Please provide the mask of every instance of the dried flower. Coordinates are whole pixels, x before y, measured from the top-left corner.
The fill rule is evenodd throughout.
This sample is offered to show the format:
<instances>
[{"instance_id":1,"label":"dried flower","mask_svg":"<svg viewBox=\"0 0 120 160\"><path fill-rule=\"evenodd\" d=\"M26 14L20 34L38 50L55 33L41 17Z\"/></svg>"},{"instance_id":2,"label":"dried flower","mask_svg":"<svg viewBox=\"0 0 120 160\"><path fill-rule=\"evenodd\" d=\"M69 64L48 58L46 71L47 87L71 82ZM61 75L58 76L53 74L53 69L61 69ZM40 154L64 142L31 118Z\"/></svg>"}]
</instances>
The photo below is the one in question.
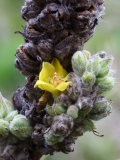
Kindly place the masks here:
<instances>
[{"instance_id":1,"label":"dried flower","mask_svg":"<svg viewBox=\"0 0 120 160\"><path fill-rule=\"evenodd\" d=\"M67 74L66 70L64 70L60 63L58 59L55 58L53 59L51 64L47 62L43 62L42 67L42 69L39 75L39 79L36 83L34 87L38 86L38 88L51 92L54 96L55 97L59 96L68 86L71 82L66 82L67 78Z\"/></svg>"}]
</instances>

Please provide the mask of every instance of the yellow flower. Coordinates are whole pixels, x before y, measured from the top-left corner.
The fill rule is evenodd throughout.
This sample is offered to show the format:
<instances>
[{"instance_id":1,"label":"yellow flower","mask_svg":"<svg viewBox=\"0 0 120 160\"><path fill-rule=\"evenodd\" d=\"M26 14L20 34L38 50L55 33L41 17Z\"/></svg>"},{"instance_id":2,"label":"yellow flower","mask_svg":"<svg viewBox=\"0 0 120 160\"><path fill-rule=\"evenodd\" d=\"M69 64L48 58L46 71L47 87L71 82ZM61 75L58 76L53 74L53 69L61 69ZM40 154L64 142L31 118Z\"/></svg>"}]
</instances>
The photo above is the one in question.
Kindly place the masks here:
<instances>
[{"instance_id":1,"label":"yellow flower","mask_svg":"<svg viewBox=\"0 0 120 160\"><path fill-rule=\"evenodd\" d=\"M62 67L58 59L54 58L52 62L51 63L51 64L47 62L43 62L42 67L42 69L39 75L39 81L38 79L34 87L36 87L36 86L41 89L47 91L51 92L54 96L55 97L59 96L68 86L71 82L66 82L67 78L67 74L66 70Z\"/></svg>"}]
</instances>

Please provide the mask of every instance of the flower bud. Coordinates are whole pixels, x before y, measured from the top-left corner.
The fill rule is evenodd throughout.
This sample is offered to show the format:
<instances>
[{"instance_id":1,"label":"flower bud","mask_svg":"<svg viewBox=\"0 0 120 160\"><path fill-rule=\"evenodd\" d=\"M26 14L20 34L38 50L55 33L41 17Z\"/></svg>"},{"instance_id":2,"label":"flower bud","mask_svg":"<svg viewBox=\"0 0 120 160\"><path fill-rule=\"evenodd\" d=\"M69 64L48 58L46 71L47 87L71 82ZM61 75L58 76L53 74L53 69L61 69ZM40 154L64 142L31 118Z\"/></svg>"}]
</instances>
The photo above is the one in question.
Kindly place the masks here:
<instances>
[{"instance_id":1,"label":"flower bud","mask_svg":"<svg viewBox=\"0 0 120 160\"><path fill-rule=\"evenodd\" d=\"M115 78L111 77L105 77L103 78L96 78L96 84L98 87L98 93L102 93L110 90L114 87L115 83Z\"/></svg>"},{"instance_id":2,"label":"flower bud","mask_svg":"<svg viewBox=\"0 0 120 160\"><path fill-rule=\"evenodd\" d=\"M89 51L85 50L81 51L87 56L85 57L90 57L91 55L91 53Z\"/></svg>"},{"instance_id":3,"label":"flower bud","mask_svg":"<svg viewBox=\"0 0 120 160\"><path fill-rule=\"evenodd\" d=\"M102 97L98 97L93 108L91 112L90 112L88 117L93 120L97 120L96 121L101 119L107 116L110 112L111 108L112 108L110 103L104 98Z\"/></svg>"},{"instance_id":4,"label":"flower bud","mask_svg":"<svg viewBox=\"0 0 120 160\"><path fill-rule=\"evenodd\" d=\"M48 145L53 145L59 142L62 142L64 138L65 137L59 136L55 136L52 131L53 130L51 130L47 131L44 135L45 141L46 141Z\"/></svg>"},{"instance_id":5,"label":"flower bud","mask_svg":"<svg viewBox=\"0 0 120 160\"><path fill-rule=\"evenodd\" d=\"M101 67L101 68L105 68L109 67L110 68L112 64L114 57L112 56L108 56L104 59L102 59L100 63Z\"/></svg>"},{"instance_id":6,"label":"flower bud","mask_svg":"<svg viewBox=\"0 0 120 160\"><path fill-rule=\"evenodd\" d=\"M87 57L85 53L80 51L76 51L78 52L75 52L72 58L72 64L73 70L78 76L82 76L86 68L88 62Z\"/></svg>"},{"instance_id":7,"label":"flower bud","mask_svg":"<svg viewBox=\"0 0 120 160\"><path fill-rule=\"evenodd\" d=\"M107 75L108 75L110 68L112 64L113 58L111 55L110 57L108 57L106 58L101 60L100 62L101 68L99 72L97 77L103 77Z\"/></svg>"},{"instance_id":8,"label":"flower bud","mask_svg":"<svg viewBox=\"0 0 120 160\"><path fill-rule=\"evenodd\" d=\"M28 119L23 115L16 115L12 121L10 123L9 128L11 133L21 140L23 140L30 137L32 132L32 127Z\"/></svg>"},{"instance_id":9,"label":"flower bud","mask_svg":"<svg viewBox=\"0 0 120 160\"><path fill-rule=\"evenodd\" d=\"M0 140L4 139L4 138L8 137L9 133L9 123L6 121L2 119L0 119Z\"/></svg>"},{"instance_id":10,"label":"flower bud","mask_svg":"<svg viewBox=\"0 0 120 160\"><path fill-rule=\"evenodd\" d=\"M86 86L91 87L94 85L94 84L96 80L95 74L91 72L85 72L82 77L82 80L85 86L88 87Z\"/></svg>"},{"instance_id":11,"label":"flower bud","mask_svg":"<svg viewBox=\"0 0 120 160\"><path fill-rule=\"evenodd\" d=\"M54 116L55 114L53 110L53 106L50 106L47 104L45 109L47 113L51 116Z\"/></svg>"},{"instance_id":12,"label":"flower bud","mask_svg":"<svg viewBox=\"0 0 120 160\"><path fill-rule=\"evenodd\" d=\"M74 119L76 119L78 116L78 108L74 105L73 105L69 106L69 108L67 110L67 115L73 118Z\"/></svg>"},{"instance_id":13,"label":"flower bud","mask_svg":"<svg viewBox=\"0 0 120 160\"><path fill-rule=\"evenodd\" d=\"M12 104L9 102L11 101L9 101L3 97L1 93L0 94L0 118L5 118L9 112L11 112L13 109Z\"/></svg>"},{"instance_id":14,"label":"flower bud","mask_svg":"<svg viewBox=\"0 0 120 160\"><path fill-rule=\"evenodd\" d=\"M93 131L95 128L95 126L93 122L89 119L85 119L84 121L84 125L83 128L84 132L89 131Z\"/></svg>"},{"instance_id":15,"label":"flower bud","mask_svg":"<svg viewBox=\"0 0 120 160\"><path fill-rule=\"evenodd\" d=\"M108 74L109 77L111 77L115 74L115 70L111 69L110 70Z\"/></svg>"},{"instance_id":16,"label":"flower bud","mask_svg":"<svg viewBox=\"0 0 120 160\"><path fill-rule=\"evenodd\" d=\"M15 116L18 115L18 112L19 111L15 110L11 112L6 116L8 117L5 117L5 120L9 122L12 121Z\"/></svg>"},{"instance_id":17,"label":"flower bud","mask_svg":"<svg viewBox=\"0 0 120 160\"><path fill-rule=\"evenodd\" d=\"M99 72L101 67L99 61L100 61L100 57L98 55L94 57L91 57L90 61L87 68L87 71L91 72L95 74L95 76L97 76Z\"/></svg>"},{"instance_id":18,"label":"flower bud","mask_svg":"<svg viewBox=\"0 0 120 160\"><path fill-rule=\"evenodd\" d=\"M51 106L47 105L46 110L48 114L52 116L59 115L66 112L65 108L60 104L56 103L57 104L53 104L53 106Z\"/></svg>"},{"instance_id":19,"label":"flower bud","mask_svg":"<svg viewBox=\"0 0 120 160\"><path fill-rule=\"evenodd\" d=\"M54 135L57 136L61 136L66 137L71 133L74 123L72 118L65 114L60 114L62 115L56 116L54 117L52 127L51 125L51 129Z\"/></svg>"},{"instance_id":20,"label":"flower bud","mask_svg":"<svg viewBox=\"0 0 120 160\"><path fill-rule=\"evenodd\" d=\"M56 103L53 110L54 110L55 114L55 115L59 115L66 112L65 108L60 104L58 104Z\"/></svg>"},{"instance_id":21,"label":"flower bud","mask_svg":"<svg viewBox=\"0 0 120 160\"><path fill-rule=\"evenodd\" d=\"M103 77L107 76L109 72L109 68L101 68L100 72L99 72L97 77Z\"/></svg>"}]
</instances>

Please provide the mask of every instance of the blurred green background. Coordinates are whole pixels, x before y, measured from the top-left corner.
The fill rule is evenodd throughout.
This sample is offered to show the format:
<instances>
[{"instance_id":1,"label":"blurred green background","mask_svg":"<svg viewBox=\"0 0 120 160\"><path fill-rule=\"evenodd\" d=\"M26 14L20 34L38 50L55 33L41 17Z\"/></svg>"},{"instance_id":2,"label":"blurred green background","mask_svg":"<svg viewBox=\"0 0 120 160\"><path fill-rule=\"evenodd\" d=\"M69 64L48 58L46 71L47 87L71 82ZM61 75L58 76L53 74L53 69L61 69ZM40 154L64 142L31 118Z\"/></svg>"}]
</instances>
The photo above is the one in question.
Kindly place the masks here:
<instances>
[{"instance_id":1,"label":"blurred green background","mask_svg":"<svg viewBox=\"0 0 120 160\"><path fill-rule=\"evenodd\" d=\"M113 100L113 109L111 115L104 119L96 123L97 130L100 134L104 134L104 137L101 138L96 136L92 133L87 132L84 136L79 138L76 142L75 147L75 151L67 155L60 153L55 153L54 156L47 156L42 158L42 160L74 160L116 160L120 159L120 107L119 103L120 97L120 70L119 72L120 64L120 0L112 1L114 0L105 0L106 9L105 14L101 20L100 20L99 24L96 28L94 35L86 44L84 48L85 50L89 50L92 54L102 50L106 51L108 54L112 54L115 58L113 65L113 67L116 71L115 78L116 76L117 81L116 85L113 90L106 94L107 98ZM23 0L19 1L15 0L4 1L6 0L0 0L0 92L2 92L3 96L11 99L12 94L18 87L22 87L25 83L25 77L20 74L14 67L13 63L15 59L15 54L16 50L20 44L24 43L22 36L18 34L13 34L17 30L23 31L22 24L24 27L25 23L21 17L20 13L21 7L24 3Z\"/></svg>"}]
</instances>

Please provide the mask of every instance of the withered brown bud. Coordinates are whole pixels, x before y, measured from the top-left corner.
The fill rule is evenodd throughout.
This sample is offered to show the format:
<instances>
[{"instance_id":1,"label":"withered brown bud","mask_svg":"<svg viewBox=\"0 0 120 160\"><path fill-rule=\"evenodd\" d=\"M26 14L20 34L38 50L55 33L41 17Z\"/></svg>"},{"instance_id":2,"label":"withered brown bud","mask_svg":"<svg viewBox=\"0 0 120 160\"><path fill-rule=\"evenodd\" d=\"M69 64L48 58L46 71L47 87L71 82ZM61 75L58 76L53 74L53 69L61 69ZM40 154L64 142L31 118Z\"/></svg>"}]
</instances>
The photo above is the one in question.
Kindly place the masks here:
<instances>
[{"instance_id":1,"label":"withered brown bud","mask_svg":"<svg viewBox=\"0 0 120 160\"><path fill-rule=\"evenodd\" d=\"M22 6L21 13L23 19L27 21L31 18L33 18L37 16L40 12L40 8L36 5L35 4L32 0L31 1L29 0L30 1L26 0L25 6Z\"/></svg>"},{"instance_id":2,"label":"withered brown bud","mask_svg":"<svg viewBox=\"0 0 120 160\"><path fill-rule=\"evenodd\" d=\"M70 99L67 95L67 94L62 93L58 98L59 101L61 105L68 108L72 103Z\"/></svg>"},{"instance_id":3,"label":"withered brown bud","mask_svg":"<svg viewBox=\"0 0 120 160\"><path fill-rule=\"evenodd\" d=\"M62 115L56 116L54 117L52 127L51 125L51 129L54 134L54 135L58 136L62 136L67 137L71 132L74 124L73 119L65 114L60 114Z\"/></svg>"},{"instance_id":4,"label":"withered brown bud","mask_svg":"<svg viewBox=\"0 0 120 160\"><path fill-rule=\"evenodd\" d=\"M65 138L63 142L59 142L58 145L58 146L60 150L61 151L66 154L70 152L73 152L74 151L74 147L75 141L73 137L68 136L68 137Z\"/></svg>"},{"instance_id":5,"label":"withered brown bud","mask_svg":"<svg viewBox=\"0 0 120 160\"><path fill-rule=\"evenodd\" d=\"M67 94L70 99L74 101L77 100L78 96L82 94L82 87L81 89L82 83L80 77L79 77L73 72L71 72L68 76L68 81L71 81L72 83L72 85L71 83L67 89Z\"/></svg>"},{"instance_id":6,"label":"withered brown bud","mask_svg":"<svg viewBox=\"0 0 120 160\"><path fill-rule=\"evenodd\" d=\"M17 60L16 58L14 65L15 63L15 67L24 75L27 76L31 74L38 74L41 68L41 60L38 58L39 56L36 49L35 45L31 44L33 43L27 43L29 44L21 45L20 45L16 52L16 54ZM34 53L33 55L31 54ZM31 48L31 52L30 50ZM36 57L35 55L36 53ZM32 52L33 51L35 52Z\"/></svg>"},{"instance_id":7,"label":"withered brown bud","mask_svg":"<svg viewBox=\"0 0 120 160\"><path fill-rule=\"evenodd\" d=\"M37 48L40 54L42 59L45 61L50 61L53 57L53 47L52 40L48 39L49 40L41 40L41 41L37 46Z\"/></svg>"},{"instance_id":8,"label":"withered brown bud","mask_svg":"<svg viewBox=\"0 0 120 160\"><path fill-rule=\"evenodd\" d=\"M79 109L79 114L81 117L85 117L92 109L93 107L94 99L91 98L93 97L79 97L76 103L76 105Z\"/></svg>"},{"instance_id":9,"label":"withered brown bud","mask_svg":"<svg viewBox=\"0 0 120 160\"><path fill-rule=\"evenodd\" d=\"M46 129L46 127L44 125L40 124L36 124L34 128L34 130L31 136L33 143L37 144L37 145L41 144L41 146L44 142L44 138L43 140L44 133Z\"/></svg>"},{"instance_id":10,"label":"withered brown bud","mask_svg":"<svg viewBox=\"0 0 120 160\"><path fill-rule=\"evenodd\" d=\"M43 122L46 127L50 127L51 126L53 121L53 117L47 114L43 117Z\"/></svg>"},{"instance_id":11,"label":"withered brown bud","mask_svg":"<svg viewBox=\"0 0 120 160\"><path fill-rule=\"evenodd\" d=\"M75 122L73 123L75 123L74 128L71 134L71 136L75 138L75 139L78 138L78 137L83 135L84 131L83 130L84 124L84 120L83 117L82 119L80 115L76 120L75 118Z\"/></svg>"},{"instance_id":12,"label":"withered brown bud","mask_svg":"<svg viewBox=\"0 0 120 160\"><path fill-rule=\"evenodd\" d=\"M15 33L19 33L22 34L22 35L24 38L26 42L31 42L31 40L34 44L38 44L39 43L42 38L43 40L44 34L44 32L39 31L35 29L32 25L28 24L24 27L24 33L18 31Z\"/></svg>"}]
</instances>

